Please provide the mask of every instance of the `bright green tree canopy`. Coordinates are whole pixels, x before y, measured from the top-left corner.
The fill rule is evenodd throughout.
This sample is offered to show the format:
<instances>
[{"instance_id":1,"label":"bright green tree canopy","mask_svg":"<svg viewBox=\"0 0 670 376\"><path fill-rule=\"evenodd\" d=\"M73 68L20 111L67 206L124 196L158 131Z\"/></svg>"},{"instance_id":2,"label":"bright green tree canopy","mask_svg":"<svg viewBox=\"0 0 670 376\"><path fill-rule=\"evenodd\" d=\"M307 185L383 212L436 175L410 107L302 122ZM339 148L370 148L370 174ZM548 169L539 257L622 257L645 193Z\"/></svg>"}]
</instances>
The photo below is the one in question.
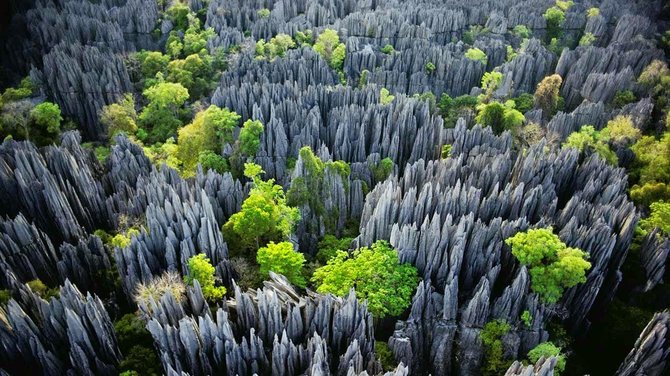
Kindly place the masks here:
<instances>
[{"instance_id":1,"label":"bright green tree canopy","mask_svg":"<svg viewBox=\"0 0 670 376\"><path fill-rule=\"evenodd\" d=\"M292 243L288 242L282 242L278 243L270 242L267 246L259 249L257 253L256 259L260 267L260 272L263 277L268 277L271 270L275 273L284 275L290 282L300 287L305 287L306 281L302 273L302 269L305 262L305 259L303 254L294 250Z\"/></svg>"},{"instance_id":2,"label":"bright green tree canopy","mask_svg":"<svg viewBox=\"0 0 670 376\"><path fill-rule=\"evenodd\" d=\"M367 299L369 311L376 317L382 318L388 315L398 316L410 305L412 296L418 280L417 271L411 264L400 264L396 250L384 241L377 241L370 248L366 247L355 250L350 256L347 252L341 251L324 266L315 270L312 280L317 286L317 291L321 293L331 293L338 296L346 296L353 287L355 289L356 295L359 299Z\"/></svg>"},{"instance_id":3,"label":"bright green tree canopy","mask_svg":"<svg viewBox=\"0 0 670 376\"><path fill-rule=\"evenodd\" d=\"M222 286L219 287L215 286L215 269L206 255L201 253L190 258L188 262L188 273L184 278L185 283L192 286L194 280L198 280L205 298L211 301L217 301L223 298L226 293L226 288Z\"/></svg>"}]
</instances>

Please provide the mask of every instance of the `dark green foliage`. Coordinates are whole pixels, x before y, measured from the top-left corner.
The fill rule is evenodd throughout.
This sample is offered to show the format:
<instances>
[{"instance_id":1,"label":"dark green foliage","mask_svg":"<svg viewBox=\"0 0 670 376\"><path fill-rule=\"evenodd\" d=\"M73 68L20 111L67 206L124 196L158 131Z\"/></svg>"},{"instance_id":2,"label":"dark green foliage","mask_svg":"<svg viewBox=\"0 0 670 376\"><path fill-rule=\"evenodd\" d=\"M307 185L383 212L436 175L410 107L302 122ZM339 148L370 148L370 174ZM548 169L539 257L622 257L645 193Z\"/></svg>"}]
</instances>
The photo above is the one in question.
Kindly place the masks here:
<instances>
[{"instance_id":1,"label":"dark green foliage","mask_svg":"<svg viewBox=\"0 0 670 376\"><path fill-rule=\"evenodd\" d=\"M183 124L179 117L182 113L182 107L189 97L188 90L180 84L176 83L162 82L145 90L143 94L146 96L149 102L139 116L139 121L143 128L149 130L149 135L147 139L150 143L163 142L169 138L175 136L177 129Z\"/></svg>"},{"instance_id":2,"label":"dark green foliage","mask_svg":"<svg viewBox=\"0 0 670 376\"><path fill-rule=\"evenodd\" d=\"M316 255L316 260L323 265L327 263L331 259L336 256L338 251L347 251L353 240L353 237L346 237L339 239L333 235L328 234L319 242L318 247L318 251Z\"/></svg>"},{"instance_id":3,"label":"dark green foliage","mask_svg":"<svg viewBox=\"0 0 670 376\"><path fill-rule=\"evenodd\" d=\"M528 266L531 279L531 289L539 296L542 301L549 303L556 303L561 297L564 290L586 281L585 272L592 266L587 260L589 255L579 249L567 247L557 235L553 234L551 228L541 228L537 229L531 229L525 232L520 232L504 242L512 248L512 254L518 259L521 264Z\"/></svg>"},{"instance_id":4,"label":"dark green foliage","mask_svg":"<svg viewBox=\"0 0 670 376\"><path fill-rule=\"evenodd\" d=\"M496 134L500 134L506 130L511 130L520 126L525 119L522 113L515 109L513 101L508 101L504 104L494 101L487 104L480 104L478 107L478 114L475 120L480 124L491 127Z\"/></svg>"},{"instance_id":5,"label":"dark green foliage","mask_svg":"<svg viewBox=\"0 0 670 376\"><path fill-rule=\"evenodd\" d=\"M120 363L118 369L123 372L129 372L129 374L134 374L142 376L157 376L163 374L158 357L152 348L138 345L139 346L132 346L129 350L124 353L124 358Z\"/></svg>"},{"instance_id":6,"label":"dark green foliage","mask_svg":"<svg viewBox=\"0 0 670 376\"><path fill-rule=\"evenodd\" d=\"M621 90L616 93L614 98L612 102L612 105L616 108L620 108L630 103L634 103L637 99L635 95L632 91L628 90Z\"/></svg>"},{"instance_id":7,"label":"dark green foliage","mask_svg":"<svg viewBox=\"0 0 670 376\"><path fill-rule=\"evenodd\" d=\"M129 349L134 346L141 346L149 348L152 348L153 344L153 340L150 333L146 328L146 322L137 315L132 313L130 313L122 316L119 320L114 323L114 327L120 349Z\"/></svg>"},{"instance_id":8,"label":"dark green foliage","mask_svg":"<svg viewBox=\"0 0 670 376\"><path fill-rule=\"evenodd\" d=\"M522 94L512 100L515 102L515 108L520 112L524 114L530 110L534 108L534 98L532 94L526 93L522 93Z\"/></svg>"},{"instance_id":9,"label":"dark green foliage","mask_svg":"<svg viewBox=\"0 0 670 376\"><path fill-rule=\"evenodd\" d=\"M409 264L400 264L396 250L384 241L377 241L369 248L365 247L355 250L351 255L346 252L340 251L324 266L319 268L314 272L312 280L317 286L317 291L321 293L331 293L338 296L346 296L351 288L355 288L356 296L360 299L367 299L370 312L377 318L382 318L388 315L395 316L402 314L409 305L418 280L417 270Z\"/></svg>"},{"instance_id":10,"label":"dark green foliage","mask_svg":"<svg viewBox=\"0 0 670 376\"><path fill-rule=\"evenodd\" d=\"M374 177L377 182L383 181L393 172L395 164L389 157L383 159L375 166L370 167L372 173Z\"/></svg>"},{"instance_id":11,"label":"dark green foliage","mask_svg":"<svg viewBox=\"0 0 670 376\"><path fill-rule=\"evenodd\" d=\"M558 39L562 36L562 31L561 26L565 19L565 12L557 7L550 7L543 15L546 21L547 27L547 40L550 41L555 38Z\"/></svg>"},{"instance_id":12,"label":"dark green foliage","mask_svg":"<svg viewBox=\"0 0 670 376\"><path fill-rule=\"evenodd\" d=\"M189 8L186 4L177 2L168 9L166 13L169 18L172 22L175 29L184 31L188 28L189 22L188 17L191 12Z\"/></svg>"},{"instance_id":13,"label":"dark green foliage","mask_svg":"<svg viewBox=\"0 0 670 376\"><path fill-rule=\"evenodd\" d=\"M375 341L374 347L375 355L377 359L381 363L383 371L393 371L397 366L397 362L396 362L392 352L389 347L387 342Z\"/></svg>"},{"instance_id":14,"label":"dark green foliage","mask_svg":"<svg viewBox=\"0 0 670 376\"><path fill-rule=\"evenodd\" d=\"M227 160L220 155L213 152L214 151L206 150L199 153L198 158L198 162L202 167L204 171L211 169L221 174L228 172L230 168Z\"/></svg>"},{"instance_id":15,"label":"dark green foliage","mask_svg":"<svg viewBox=\"0 0 670 376\"><path fill-rule=\"evenodd\" d=\"M482 367L482 373L486 376L498 376L505 373L506 369L509 367L510 361L505 360L503 357L503 348L502 337L509 332L511 327L508 323L502 320L495 320L487 323L481 331L480 336L484 349L484 363Z\"/></svg>"},{"instance_id":16,"label":"dark green foliage","mask_svg":"<svg viewBox=\"0 0 670 376\"><path fill-rule=\"evenodd\" d=\"M566 140L563 144L563 147L574 148L578 150L583 154L587 155L592 153L596 153L609 163L613 165L618 165L618 159L615 152L611 150L608 144L609 138L607 135L602 132L596 131L594 127L589 125L583 127L577 132L573 132Z\"/></svg>"},{"instance_id":17,"label":"dark green foliage","mask_svg":"<svg viewBox=\"0 0 670 376\"><path fill-rule=\"evenodd\" d=\"M128 135L134 135L137 130L137 114L135 110L135 103L132 94L128 93L118 103L114 103L103 107L99 113L100 121L107 129L107 132L110 139L118 133L122 132Z\"/></svg>"},{"instance_id":18,"label":"dark green foliage","mask_svg":"<svg viewBox=\"0 0 670 376\"><path fill-rule=\"evenodd\" d=\"M443 118L445 127L450 128L454 127L459 117L465 116L465 112L473 112L478 103L479 103L477 97L468 95L463 95L452 99L448 94L443 93L437 106L440 114Z\"/></svg>"},{"instance_id":19,"label":"dark green foliage","mask_svg":"<svg viewBox=\"0 0 670 376\"><path fill-rule=\"evenodd\" d=\"M11 298L11 291L7 289L0 289L0 306L5 305L8 303Z\"/></svg>"},{"instance_id":20,"label":"dark green foliage","mask_svg":"<svg viewBox=\"0 0 670 376\"><path fill-rule=\"evenodd\" d=\"M641 229L646 232L650 232L655 228L659 228L665 236L670 236L670 203L660 202L654 202L650 204L650 213L648 217L641 220L639 223Z\"/></svg>"},{"instance_id":21,"label":"dark green foliage","mask_svg":"<svg viewBox=\"0 0 670 376\"><path fill-rule=\"evenodd\" d=\"M314 37L312 31L308 29L308 30L301 31L297 31L294 36L296 42L301 46L308 45L312 45L314 42Z\"/></svg>"},{"instance_id":22,"label":"dark green foliage","mask_svg":"<svg viewBox=\"0 0 670 376\"><path fill-rule=\"evenodd\" d=\"M462 40L465 43L469 45L473 45L477 38L481 35L487 35L490 31L486 28L480 25L470 25L469 30L463 33Z\"/></svg>"}]
</instances>

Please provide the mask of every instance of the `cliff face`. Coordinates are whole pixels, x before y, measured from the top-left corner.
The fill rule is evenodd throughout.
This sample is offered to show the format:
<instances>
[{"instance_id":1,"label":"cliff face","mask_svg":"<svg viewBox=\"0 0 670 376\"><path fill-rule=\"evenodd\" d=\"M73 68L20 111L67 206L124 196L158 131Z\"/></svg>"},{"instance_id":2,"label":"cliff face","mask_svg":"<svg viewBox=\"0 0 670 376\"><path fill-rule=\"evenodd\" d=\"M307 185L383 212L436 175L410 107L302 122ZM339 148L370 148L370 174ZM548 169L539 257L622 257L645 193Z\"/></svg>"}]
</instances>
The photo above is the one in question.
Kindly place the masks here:
<instances>
[{"instance_id":1,"label":"cliff face","mask_svg":"<svg viewBox=\"0 0 670 376\"><path fill-rule=\"evenodd\" d=\"M120 313L137 311L146 325L165 375L254 374L305 375L373 375L391 369L375 351L375 341L388 341L395 368L385 375L479 375L486 360L481 328L494 319L506 320L512 329L501 338L504 358L513 362L505 375L552 376L561 359L552 355L527 365L528 351L550 339L549 321L559 321L573 337L587 336L593 321L611 302L622 281L622 266L630 250L640 212L629 199L627 171L559 144L587 123L600 130L617 115L630 116L636 129L650 131L659 111L653 97L642 97L615 109L611 102L621 90L641 91L636 79L651 60L666 58L655 41L661 1L579 1L567 10L561 28L566 48L551 46L544 12L556 2L548 0L409 0L188 0L187 4L215 34L207 42L207 51L228 50L228 65L211 92L191 107L221 106L264 125L258 152L249 158L287 191L310 181L308 197L297 202L301 217L289 239L312 261L325 234L342 235L357 227L356 248L387 239L403 261L416 267L420 278L409 309L390 323L375 321L366 303L353 292L341 298L292 287L285 277L272 273L262 288L245 291L238 284L244 270L237 266L220 227L240 209L252 185L241 176L200 168L188 180L166 165L156 166L137 142L121 134L110 141L110 155L101 163L81 141L106 142L107 130L99 121L99 109L138 89L131 79L128 54L140 50L161 50L175 25L164 16L165 7L154 0L12 0L11 32L0 43L0 61L8 77L28 75L79 129L62 133L60 144L39 148L29 142L6 139L0 146L0 285L12 298L0 312L0 374L21 374L25 363L35 367L29 374L118 375L124 358L112 323ZM546 138L525 149L519 148L518 133L495 134L486 124L475 124L473 110L458 113L453 128L437 104L442 96L480 95L483 75L495 69L504 75L492 98L502 100L533 92L545 76L561 74L563 106L553 115L536 107L525 113L525 122L538 124ZM515 259L504 240L523 230L550 226L565 244L589 252L591 267L584 282L566 291L556 306L543 303L531 289L531 273ZM228 287L228 299L210 307L197 280L181 297L169 294L137 304L132 300L137 288L168 272L188 275L188 259L202 252L212 261L217 283ZM619 368L618 375L660 375L668 371L668 312L656 314ZM274 59L255 57L254 42L284 33L294 36L310 28L317 35L327 28L336 29L347 51L340 73L309 45L299 46ZM665 284L670 242L654 229L638 245L644 292ZM131 227L137 230L124 248L103 244L104 230L122 233ZM307 146L325 166L318 180L300 150ZM37 279L60 293L46 301L26 284ZM622 166L635 159L630 151L616 150ZM484 60L465 57L474 46L486 54ZM586 32L597 38L591 45L577 45ZM533 35L525 39L513 28L525 25ZM382 87L396 97L382 104ZM590 7L599 7L598 15L586 16ZM346 174L333 163L347 163ZM533 319L528 324L521 317L526 311Z\"/></svg>"}]
</instances>

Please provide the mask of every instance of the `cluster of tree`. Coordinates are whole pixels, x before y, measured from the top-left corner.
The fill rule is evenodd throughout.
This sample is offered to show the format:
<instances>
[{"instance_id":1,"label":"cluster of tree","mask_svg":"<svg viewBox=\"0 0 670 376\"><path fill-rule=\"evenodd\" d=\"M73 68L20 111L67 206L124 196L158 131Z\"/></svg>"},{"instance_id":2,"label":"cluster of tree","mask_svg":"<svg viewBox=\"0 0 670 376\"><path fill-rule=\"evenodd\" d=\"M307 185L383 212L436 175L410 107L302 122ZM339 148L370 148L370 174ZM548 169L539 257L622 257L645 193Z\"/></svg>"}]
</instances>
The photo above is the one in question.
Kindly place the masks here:
<instances>
[{"instance_id":1,"label":"cluster of tree","mask_svg":"<svg viewBox=\"0 0 670 376\"><path fill-rule=\"evenodd\" d=\"M418 279L416 268L409 264L401 264L398 258L397 251L384 241L377 241L370 247L359 248L350 254L344 251L337 251L336 255L329 260L326 265L316 269L311 280L316 284L318 293L331 293L338 296L347 296L351 289L355 289L356 296L360 299L367 299L369 309L375 318L382 318L388 315L395 316L402 314L410 304Z\"/></svg>"},{"instance_id":2,"label":"cluster of tree","mask_svg":"<svg viewBox=\"0 0 670 376\"><path fill-rule=\"evenodd\" d=\"M63 120L60 108L57 104L49 102L41 102L32 99L36 89L28 77L21 81L19 86L15 88L7 88L0 96L0 140L9 137L19 140L28 140L40 146L51 144L57 141L61 132L61 127Z\"/></svg>"},{"instance_id":3,"label":"cluster of tree","mask_svg":"<svg viewBox=\"0 0 670 376\"><path fill-rule=\"evenodd\" d=\"M626 148L641 137L641 131L635 127L630 116L618 116L607 123L606 127L599 131L590 125L583 126L580 130L569 135L563 146L577 149L584 155L595 153L612 165L618 165L618 157L614 150Z\"/></svg>"},{"instance_id":4,"label":"cluster of tree","mask_svg":"<svg viewBox=\"0 0 670 376\"><path fill-rule=\"evenodd\" d=\"M567 247L550 228L539 228L517 233L504 242L511 247L512 253L520 263L528 267L531 278L531 288L540 298L544 302L552 304L557 302L561 297L565 289L569 288L586 281L585 273L592 265L587 261L588 253L576 248Z\"/></svg>"},{"instance_id":5,"label":"cluster of tree","mask_svg":"<svg viewBox=\"0 0 670 376\"><path fill-rule=\"evenodd\" d=\"M281 33L273 37L267 42L262 39L256 42L255 53L257 59L273 59L277 57L284 57L286 52L290 49L298 48L302 46L310 46L314 44L313 35L311 30L307 30L303 31L299 31L295 33L295 39L289 35Z\"/></svg>"},{"instance_id":6,"label":"cluster of tree","mask_svg":"<svg viewBox=\"0 0 670 376\"><path fill-rule=\"evenodd\" d=\"M317 38L312 48L323 57L327 61L331 68L336 70L340 76L341 81L344 81L344 75L343 68L346 55L346 48L345 44L340 42L339 36L335 30L331 29L325 29Z\"/></svg>"}]
</instances>

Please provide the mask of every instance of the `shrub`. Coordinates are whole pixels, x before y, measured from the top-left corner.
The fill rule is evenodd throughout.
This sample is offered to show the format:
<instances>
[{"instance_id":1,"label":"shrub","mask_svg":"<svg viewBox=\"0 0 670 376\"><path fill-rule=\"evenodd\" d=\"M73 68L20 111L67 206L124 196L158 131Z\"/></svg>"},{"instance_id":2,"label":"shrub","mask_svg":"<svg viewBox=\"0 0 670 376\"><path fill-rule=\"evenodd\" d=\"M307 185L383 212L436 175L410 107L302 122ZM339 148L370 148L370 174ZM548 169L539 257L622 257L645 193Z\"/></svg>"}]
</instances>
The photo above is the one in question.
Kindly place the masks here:
<instances>
[{"instance_id":1,"label":"shrub","mask_svg":"<svg viewBox=\"0 0 670 376\"><path fill-rule=\"evenodd\" d=\"M244 291L251 289L255 289L261 285L262 279L257 265L249 261L249 259L244 257L234 257L230 259L230 261L236 273L235 283Z\"/></svg>"},{"instance_id":2,"label":"shrub","mask_svg":"<svg viewBox=\"0 0 670 376\"><path fill-rule=\"evenodd\" d=\"M257 11L257 15L261 18L269 18L271 12L270 10L266 8L262 8Z\"/></svg>"},{"instance_id":3,"label":"shrub","mask_svg":"<svg viewBox=\"0 0 670 376\"><path fill-rule=\"evenodd\" d=\"M375 341L374 346L375 356L379 361L382 366L382 371L392 371L396 368L397 364L393 354L389 347L387 342L379 341Z\"/></svg>"},{"instance_id":4,"label":"shrub","mask_svg":"<svg viewBox=\"0 0 670 376\"><path fill-rule=\"evenodd\" d=\"M185 287L183 282L179 274L175 272L167 272L162 275L153 279L147 283L141 283L136 286L133 298L138 305L143 304L149 308L151 299L155 302L159 302L160 300L165 294L170 293L174 297L177 302L181 302L184 297Z\"/></svg>"},{"instance_id":5,"label":"shrub","mask_svg":"<svg viewBox=\"0 0 670 376\"><path fill-rule=\"evenodd\" d=\"M25 283L35 293L42 298L49 301L52 297L56 298L59 296L60 292L59 288L50 288L43 283L40 279L36 279Z\"/></svg>"},{"instance_id":6,"label":"shrub","mask_svg":"<svg viewBox=\"0 0 670 376\"><path fill-rule=\"evenodd\" d=\"M125 355L123 360L119 364L119 370L130 375L142 375L162 375L162 368L158 358L153 348L137 345L130 348Z\"/></svg>"},{"instance_id":7,"label":"shrub","mask_svg":"<svg viewBox=\"0 0 670 376\"><path fill-rule=\"evenodd\" d=\"M383 105L387 105L391 103L394 99L395 98L394 96L390 94L389 90L383 87L380 91L380 103Z\"/></svg>"},{"instance_id":8,"label":"shrub","mask_svg":"<svg viewBox=\"0 0 670 376\"><path fill-rule=\"evenodd\" d=\"M597 39L594 34L590 33L591 32L586 32L581 38L579 42L580 47L581 46L589 46L593 44L596 40Z\"/></svg>"},{"instance_id":9,"label":"shrub","mask_svg":"<svg viewBox=\"0 0 670 376\"><path fill-rule=\"evenodd\" d=\"M632 200L637 204L647 207L656 201L670 201L670 185L660 182L650 182L639 185L635 185L631 187L630 194Z\"/></svg>"},{"instance_id":10,"label":"shrub","mask_svg":"<svg viewBox=\"0 0 670 376\"><path fill-rule=\"evenodd\" d=\"M30 112L30 120L33 125L31 128L31 139L42 145L53 143L59 135L61 130L61 123L63 120L61 113L60 107L56 104L49 102L43 102L34 107Z\"/></svg>"},{"instance_id":11,"label":"shrub","mask_svg":"<svg viewBox=\"0 0 670 376\"><path fill-rule=\"evenodd\" d=\"M395 164L391 159L387 157L381 160L376 166L371 166L371 170L374 177L377 182L384 181L393 171Z\"/></svg>"},{"instance_id":12,"label":"shrub","mask_svg":"<svg viewBox=\"0 0 670 376\"><path fill-rule=\"evenodd\" d=\"M608 139L606 136L595 130L594 126L586 125L581 128L578 132L571 133L563 144L563 147L574 148L585 154L595 153L597 154L611 165L618 165L618 160L617 155L612 151L607 143Z\"/></svg>"},{"instance_id":13,"label":"shrub","mask_svg":"<svg viewBox=\"0 0 670 376\"><path fill-rule=\"evenodd\" d=\"M515 108L520 112L524 114L534 108L534 98L532 94L527 93L523 93L515 98L513 100L515 104Z\"/></svg>"},{"instance_id":14,"label":"shrub","mask_svg":"<svg viewBox=\"0 0 670 376\"><path fill-rule=\"evenodd\" d=\"M587 17L590 18L599 16L600 12L599 8L595 7L592 7L587 10Z\"/></svg>"},{"instance_id":15,"label":"shrub","mask_svg":"<svg viewBox=\"0 0 670 376\"><path fill-rule=\"evenodd\" d=\"M101 109L100 116L100 123L106 127L110 138L122 131L128 135L134 135L137 130L137 114L135 110L135 104L132 94L128 93L124 97L120 102L105 106Z\"/></svg>"},{"instance_id":16,"label":"shrub","mask_svg":"<svg viewBox=\"0 0 670 376\"><path fill-rule=\"evenodd\" d=\"M451 144L443 145L443 146L441 150L441 158L445 159L450 157L451 155L452 145Z\"/></svg>"},{"instance_id":17,"label":"shrub","mask_svg":"<svg viewBox=\"0 0 670 376\"><path fill-rule=\"evenodd\" d=\"M239 135L240 150L247 156L252 157L256 155L260 146L260 138L263 132L264 128L263 124L257 120L247 120L243 125Z\"/></svg>"},{"instance_id":18,"label":"shrub","mask_svg":"<svg viewBox=\"0 0 670 376\"><path fill-rule=\"evenodd\" d=\"M553 38L559 39L562 33L561 26L565 19L565 15L564 11L557 7L550 7L543 15L544 19L545 18L547 26L547 36L548 40L555 39Z\"/></svg>"},{"instance_id":19,"label":"shrub","mask_svg":"<svg viewBox=\"0 0 670 376\"><path fill-rule=\"evenodd\" d=\"M531 289L539 296L542 301L549 303L556 303L561 297L564 290L586 281L585 272L592 266L587 260L588 254L579 249L568 247L552 232L551 228L540 228L518 233L504 242L512 248L512 253L520 263L529 267L529 273L531 277Z\"/></svg>"},{"instance_id":20,"label":"shrub","mask_svg":"<svg viewBox=\"0 0 670 376\"><path fill-rule=\"evenodd\" d=\"M209 150L205 150L198 154L198 162L202 167L204 171L213 170L221 174L230 171L230 168L227 160L220 155L214 152Z\"/></svg>"},{"instance_id":21,"label":"shrub","mask_svg":"<svg viewBox=\"0 0 670 376\"><path fill-rule=\"evenodd\" d=\"M318 251L316 255L316 260L323 265L327 263L331 259L336 256L338 251L344 251L348 250L351 243L352 243L353 239L352 237L347 237L339 239L332 235L328 234L318 243Z\"/></svg>"},{"instance_id":22,"label":"shrub","mask_svg":"<svg viewBox=\"0 0 670 376\"><path fill-rule=\"evenodd\" d=\"M478 107L478 113L475 119L477 123L484 125L490 126L496 134L500 134L506 130L511 130L520 126L521 126L525 119L524 115L514 108L514 101L507 101L504 105L496 101L492 102L487 104L480 104Z\"/></svg>"},{"instance_id":23,"label":"shrub","mask_svg":"<svg viewBox=\"0 0 670 376\"><path fill-rule=\"evenodd\" d=\"M627 145L636 141L641 137L641 131L634 126L631 116L625 116L619 115L608 122L606 127L600 132L602 137L605 139L620 145Z\"/></svg>"},{"instance_id":24,"label":"shrub","mask_svg":"<svg viewBox=\"0 0 670 376\"><path fill-rule=\"evenodd\" d=\"M393 46L389 44L388 44L381 48L381 52L385 54L391 54L396 51L395 50Z\"/></svg>"},{"instance_id":25,"label":"shrub","mask_svg":"<svg viewBox=\"0 0 670 376\"><path fill-rule=\"evenodd\" d=\"M508 323L502 320L495 320L487 323L481 331L480 336L484 349L484 363L482 369L482 373L487 376L497 376L503 374L509 365L509 362L503 359L503 348L502 337L509 332L511 327Z\"/></svg>"},{"instance_id":26,"label":"shrub","mask_svg":"<svg viewBox=\"0 0 670 376\"><path fill-rule=\"evenodd\" d=\"M528 310L524 310L521 316L521 319L524 324L526 328L531 328L533 323L533 318L531 314Z\"/></svg>"},{"instance_id":27,"label":"shrub","mask_svg":"<svg viewBox=\"0 0 670 376\"><path fill-rule=\"evenodd\" d=\"M148 138L150 142L163 142L169 138L174 136L177 130L182 124L179 118L179 111L189 97L188 90L182 85L177 83L161 82L145 90L143 93L147 98L150 101L140 114L139 119L142 126L150 130Z\"/></svg>"},{"instance_id":28,"label":"shrub","mask_svg":"<svg viewBox=\"0 0 670 376\"><path fill-rule=\"evenodd\" d=\"M436 66L431 62L426 62L424 67L427 73L430 74L434 72L436 68Z\"/></svg>"},{"instance_id":29,"label":"shrub","mask_svg":"<svg viewBox=\"0 0 670 376\"><path fill-rule=\"evenodd\" d=\"M0 305L6 305L12 297L11 295L11 291L7 289L0 289Z\"/></svg>"},{"instance_id":30,"label":"shrub","mask_svg":"<svg viewBox=\"0 0 670 376\"><path fill-rule=\"evenodd\" d=\"M541 357L547 358L552 356L557 357L557 361L556 365L554 369L554 375L559 376L561 372L563 372L565 368L566 362L565 356L561 353L561 349L557 347L551 342L546 342L539 344L528 352L528 358L531 364L535 364Z\"/></svg>"},{"instance_id":31,"label":"shrub","mask_svg":"<svg viewBox=\"0 0 670 376\"><path fill-rule=\"evenodd\" d=\"M518 37L524 39L529 38L532 36L532 32L529 28L524 25L516 25L513 29L513 34Z\"/></svg>"},{"instance_id":32,"label":"shrub","mask_svg":"<svg viewBox=\"0 0 670 376\"><path fill-rule=\"evenodd\" d=\"M615 108L620 108L628 104L636 101L637 99L635 95L632 91L628 90L621 90L617 91L613 99L612 104Z\"/></svg>"},{"instance_id":33,"label":"shrub","mask_svg":"<svg viewBox=\"0 0 670 376\"><path fill-rule=\"evenodd\" d=\"M305 262L305 259L303 254L294 250L292 242L282 242L278 243L270 242L267 246L259 249L256 256L256 260L260 266L260 273L262 277L267 278L270 271L283 275L293 284L300 287L305 287L306 281L302 274L302 269Z\"/></svg>"},{"instance_id":34,"label":"shrub","mask_svg":"<svg viewBox=\"0 0 670 376\"><path fill-rule=\"evenodd\" d=\"M314 42L313 35L312 31L308 29L309 30L301 31L297 31L295 34L295 39L297 43L301 46L306 45L312 45Z\"/></svg>"},{"instance_id":35,"label":"shrub","mask_svg":"<svg viewBox=\"0 0 670 376\"><path fill-rule=\"evenodd\" d=\"M481 50L477 48L471 48L466 51L466 52L464 56L469 59L474 61L478 61L486 65L487 63L487 57L485 53Z\"/></svg>"},{"instance_id":36,"label":"shrub","mask_svg":"<svg viewBox=\"0 0 670 376\"><path fill-rule=\"evenodd\" d=\"M358 299L367 299L369 311L377 318L382 318L388 315L395 316L399 315L410 305L413 292L418 281L417 270L409 264L400 264L396 250L384 241L377 241L370 248L364 247L356 250L350 255L346 252L341 251L324 266L317 269L314 273L312 280L317 286L317 291L321 293L331 293L338 296L346 296L353 287Z\"/></svg>"},{"instance_id":37,"label":"shrub","mask_svg":"<svg viewBox=\"0 0 670 376\"><path fill-rule=\"evenodd\" d=\"M184 282L188 285L193 285L193 281L198 280L205 298L211 301L216 301L221 300L226 293L226 288L222 286L218 287L215 286L215 269L206 255L201 253L191 257L188 262L188 273L184 278Z\"/></svg>"}]
</instances>

